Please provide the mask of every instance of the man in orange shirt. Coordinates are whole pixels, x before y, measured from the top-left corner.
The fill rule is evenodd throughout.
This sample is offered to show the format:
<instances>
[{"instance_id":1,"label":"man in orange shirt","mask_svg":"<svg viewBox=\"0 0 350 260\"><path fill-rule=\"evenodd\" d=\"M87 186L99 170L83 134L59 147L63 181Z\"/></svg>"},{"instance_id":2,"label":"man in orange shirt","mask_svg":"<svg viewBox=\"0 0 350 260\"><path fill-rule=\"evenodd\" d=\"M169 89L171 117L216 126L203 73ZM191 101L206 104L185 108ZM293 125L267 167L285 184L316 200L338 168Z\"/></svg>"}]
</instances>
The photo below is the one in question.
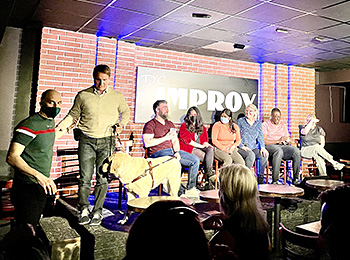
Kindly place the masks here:
<instances>
[{"instance_id":1,"label":"man in orange shirt","mask_svg":"<svg viewBox=\"0 0 350 260\"><path fill-rule=\"evenodd\" d=\"M301 157L300 150L295 146L291 146L290 137L287 126L280 121L281 117L281 111L277 108L273 108L271 112L271 116L270 120L263 122L262 126L266 148L272 158L272 172L273 184L277 184L281 162L282 159L287 160L293 160L293 184L296 185L300 183L300 167Z\"/></svg>"}]
</instances>

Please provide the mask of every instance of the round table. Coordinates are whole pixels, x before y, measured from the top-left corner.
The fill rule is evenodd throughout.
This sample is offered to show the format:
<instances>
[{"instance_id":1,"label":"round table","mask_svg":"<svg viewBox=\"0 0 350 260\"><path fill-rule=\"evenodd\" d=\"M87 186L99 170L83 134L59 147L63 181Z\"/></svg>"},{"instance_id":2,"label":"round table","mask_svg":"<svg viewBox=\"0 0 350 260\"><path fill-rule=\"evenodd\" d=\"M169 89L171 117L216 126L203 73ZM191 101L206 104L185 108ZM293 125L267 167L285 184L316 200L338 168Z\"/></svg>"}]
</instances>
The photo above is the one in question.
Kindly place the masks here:
<instances>
[{"instance_id":1,"label":"round table","mask_svg":"<svg viewBox=\"0 0 350 260\"><path fill-rule=\"evenodd\" d=\"M314 188L320 191L322 191L333 188L337 186L345 184L344 183L344 181L328 179L310 179L306 181L306 185L309 187Z\"/></svg>"},{"instance_id":2,"label":"round table","mask_svg":"<svg viewBox=\"0 0 350 260\"><path fill-rule=\"evenodd\" d=\"M143 197L134 199L127 202L128 210L141 213L142 212L146 209L152 204L158 201L167 200L175 200L179 201L182 200L178 197L172 196L152 196L148 197Z\"/></svg>"},{"instance_id":3,"label":"round table","mask_svg":"<svg viewBox=\"0 0 350 260\"><path fill-rule=\"evenodd\" d=\"M304 191L302 188L291 186L286 185L268 184L259 184L258 186L259 194L260 196L267 197L273 197L274 199L274 246L276 253L280 253L280 243L279 226L281 214L281 198L294 197L300 196L304 195Z\"/></svg>"},{"instance_id":4,"label":"round table","mask_svg":"<svg viewBox=\"0 0 350 260\"><path fill-rule=\"evenodd\" d=\"M213 202L219 203L219 199L218 190L206 190L208 191L203 191L199 193L199 198L204 201Z\"/></svg>"}]
</instances>

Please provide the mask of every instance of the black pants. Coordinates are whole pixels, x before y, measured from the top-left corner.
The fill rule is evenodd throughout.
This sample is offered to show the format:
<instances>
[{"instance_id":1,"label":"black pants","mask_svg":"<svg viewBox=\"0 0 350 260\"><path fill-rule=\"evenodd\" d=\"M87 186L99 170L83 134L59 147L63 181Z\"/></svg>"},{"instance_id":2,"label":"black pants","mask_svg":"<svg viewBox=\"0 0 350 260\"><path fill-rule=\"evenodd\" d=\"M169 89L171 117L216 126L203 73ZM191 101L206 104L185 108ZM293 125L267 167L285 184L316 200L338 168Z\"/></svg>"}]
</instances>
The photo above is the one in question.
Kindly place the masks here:
<instances>
[{"instance_id":1,"label":"black pants","mask_svg":"<svg viewBox=\"0 0 350 260\"><path fill-rule=\"evenodd\" d=\"M35 229L39 223L40 218L43 213L47 200L47 196L45 193L43 188L38 184L22 184L14 183L11 192L11 201L15 208L15 215L16 225L21 224L28 224L26 223L32 224Z\"/></svg>"}]
</instances>

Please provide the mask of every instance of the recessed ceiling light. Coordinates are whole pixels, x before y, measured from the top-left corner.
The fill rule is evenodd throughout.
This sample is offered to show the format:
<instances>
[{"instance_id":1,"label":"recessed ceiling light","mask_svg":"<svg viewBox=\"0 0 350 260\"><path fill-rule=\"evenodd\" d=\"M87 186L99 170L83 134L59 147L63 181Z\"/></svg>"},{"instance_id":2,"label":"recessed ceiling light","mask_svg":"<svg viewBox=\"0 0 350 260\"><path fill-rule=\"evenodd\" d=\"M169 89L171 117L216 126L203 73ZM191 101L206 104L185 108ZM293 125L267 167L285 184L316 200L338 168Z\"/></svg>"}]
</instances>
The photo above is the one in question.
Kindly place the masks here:
<instances>
[{"instance_id":1,"label":"recessed ceiling light","mask_svg":"<svg viewBox=\"0 0 350 260\"><path fill-rule=\"evenodd\" d=\"M322 42L327 41L327 39L323 37L317 36L313 38L315 39L313 40L319 41L317 42Z\"/></svg>"},{"instance_id":2,"label":"recessed ceiling light","mask_svg":"<svg viewBox=\"0 0 350 260\"><path fill-rule=\"evenodd\" d=\"M284 33L287 34L290 32L288 30L280 28L278 28L277 27L276 32L280 33Z\"/></svg>"},{"instance_id":3,"label":"recessed ceiling light","mask_svg":"<svg viewBox=\"0 0 350 260\"><path fill-rule=\"evenodd\" d=\"M192 17L197 18L211 18L211 15L202 13L192 13Z\"/></svg>"}]
</instances>

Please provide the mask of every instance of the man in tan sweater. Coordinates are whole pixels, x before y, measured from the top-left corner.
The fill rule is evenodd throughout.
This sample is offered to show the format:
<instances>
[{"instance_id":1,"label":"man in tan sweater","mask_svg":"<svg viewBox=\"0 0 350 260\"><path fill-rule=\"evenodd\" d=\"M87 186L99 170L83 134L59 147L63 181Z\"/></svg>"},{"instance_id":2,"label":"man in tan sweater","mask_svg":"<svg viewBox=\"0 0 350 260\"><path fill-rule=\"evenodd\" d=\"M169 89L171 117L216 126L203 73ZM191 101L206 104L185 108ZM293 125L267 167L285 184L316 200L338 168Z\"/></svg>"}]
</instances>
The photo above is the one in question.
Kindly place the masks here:
<instances>
[{"instance_id":1,"label":"man in tan sweater","mask_svg":"<svg viewBox=\"0 0 350 260\"><path fill-rule=\"evenodd\" d=\"M77 127L79 133L79 145L78 149L80 172L78 199L78 207L80 211L79 220L79 224L99 225L102 221L102 210L107 190L108 184L107 179L99 173L99 169L104 159L110 156L115 146L115 132L120 133L129 121L130 114L130 110L122 94L108 87L110 76L110 68L106 65L98 65L93 70L94 85L77 93L74 103L68 114L57 126L58 130L62 135L66 133L68 128L78 122ZM88 198L90 194L92 176L94 171L94 166L96 166L96 183L94 191L95 197L94 207L91 213L92 219L88 210L89 202ZM121 117L119 122L119 112Z\"/></svg>"}]
</instances>

